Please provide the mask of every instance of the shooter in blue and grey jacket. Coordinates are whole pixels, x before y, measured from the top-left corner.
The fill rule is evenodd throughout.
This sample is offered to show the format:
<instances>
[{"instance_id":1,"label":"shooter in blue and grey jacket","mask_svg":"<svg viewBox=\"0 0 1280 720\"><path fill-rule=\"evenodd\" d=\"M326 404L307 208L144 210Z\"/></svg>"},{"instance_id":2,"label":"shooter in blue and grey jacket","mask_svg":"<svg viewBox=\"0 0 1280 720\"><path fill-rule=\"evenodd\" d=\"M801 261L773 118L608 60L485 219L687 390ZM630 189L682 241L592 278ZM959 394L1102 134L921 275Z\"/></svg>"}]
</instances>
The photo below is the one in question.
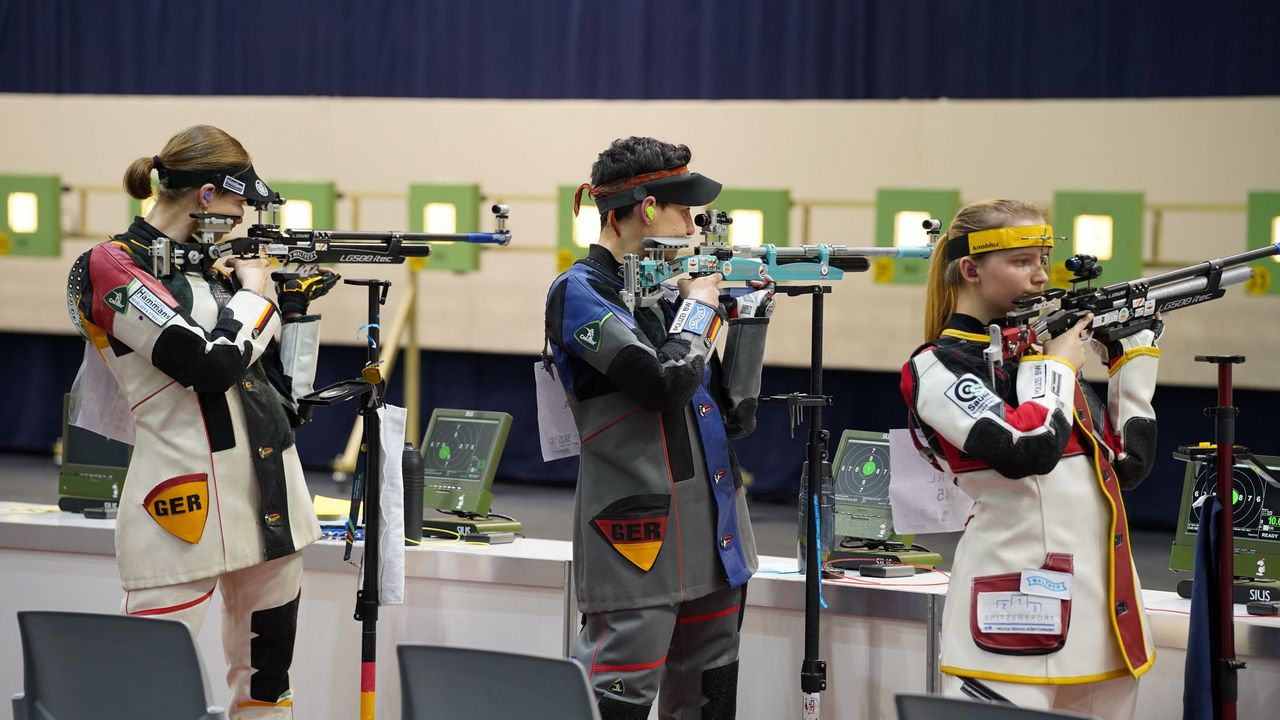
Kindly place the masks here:
<instances>
[{"instance_id":1,"label":"shooter in blue and grey jacket","mask_svg":"<svg viewBox=\"0 0 1280 720\"><path fill-rule=\"evenodd\" d=\"M601 234L586 256L554 281L547 298L546 331L557 373L566 390L581 440L581 462L575 503L574 564L578 603L585 617L573 654L587 669L604 720L645 718L657 697L661 718L734 718L739 638L747 582L758 564L739 467L728 441L753 431L773 286L762 281L748 294L721 302L720 274L685 280L634 301L634 310L624 300L621 262L624 254L644 255L643 238L692 236L691 208L710 204L722 188L719 182L689 171L690 149L645 137L616 140L593 164L591 183L583 186L601 214ZM723 361L717 355L714 341L724 326L728 327Z\"/></svg>"}]
</instances>

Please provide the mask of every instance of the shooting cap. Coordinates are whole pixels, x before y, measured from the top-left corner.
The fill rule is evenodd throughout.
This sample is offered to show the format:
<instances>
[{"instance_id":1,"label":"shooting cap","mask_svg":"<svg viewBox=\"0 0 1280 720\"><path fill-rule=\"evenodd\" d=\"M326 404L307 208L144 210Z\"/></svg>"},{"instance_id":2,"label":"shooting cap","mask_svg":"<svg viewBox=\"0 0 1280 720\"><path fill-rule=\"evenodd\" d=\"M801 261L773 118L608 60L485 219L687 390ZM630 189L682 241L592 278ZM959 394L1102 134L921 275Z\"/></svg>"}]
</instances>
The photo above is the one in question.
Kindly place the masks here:
<instances>
[{"instance_id":1,"label":"shooting cap","mask_svg":"<svg viewBox=\"0 0 1280 720\"><path fill-rule=\"evenodd\" d=\"M153 161L162 187L173 189L196 187L209 183L217 187L241 196L257 208L267 204L280 204L284 202L279 193L273 190L259 177L251 164L245 167L235 168L188 170L173 169L166 167L159 156L154 156Z\"/></svg>"},{"instance_id":2,"label":"shooting cap","mask_svg":"<svg viewBox=\"0 0 1280 720\"><path fill-rule=\"evenodd\" d=\"M587 191L601 214L639 203L650 195L659 201L688 206L704 206L715 200L722 187L720 183L697 173L690 173L686 165L674 168L641 174L607 182L595 187L585 182L578 188L574 202L574 216L578 214L583 192Z\"/></svg>"},{"instance_id":3,"label":"shooting cap","mask_svg":"<svg viewBox=\"0 0 1280 720\"><path fill-rule=\"evenodd\" d=\"M1030 247L1052 248L1056 239L1051 225L1029 225L1025 226L1004 227L978 231L950 238L947 242L947 261L951 262L962 257L1000 250Z\"/></svg>"}]
</instances>

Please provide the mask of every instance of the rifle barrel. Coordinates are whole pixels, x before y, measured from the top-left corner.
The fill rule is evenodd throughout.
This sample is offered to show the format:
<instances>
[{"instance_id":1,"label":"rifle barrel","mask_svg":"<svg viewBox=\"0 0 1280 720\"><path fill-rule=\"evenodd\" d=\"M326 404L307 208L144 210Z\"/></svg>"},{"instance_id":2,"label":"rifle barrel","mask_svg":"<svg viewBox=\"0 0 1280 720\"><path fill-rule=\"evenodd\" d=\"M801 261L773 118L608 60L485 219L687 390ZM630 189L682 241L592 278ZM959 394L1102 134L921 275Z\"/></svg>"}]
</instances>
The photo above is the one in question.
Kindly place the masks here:
<instances>
[{"instance_id":1,"label":"rifle barrel","mask_svg":"<svg viewBox=\"0 0 1280 720\"><path fill-rule=\"evenodd\" d=\"M459 242L507 245L510 241L511 237L509 232L481 233L422 233L366 231L338 231L322 230L300 231L285 230L281 241L294 235L300 238L346 242L386 243L397 237L403 242Z\"/></svg>"},{"instance_id":2,"label":"rifle barrel","mask_svg":"<svg viewBox=\"0 0 1280 720\"><path fill-rule=\"evenodd\" d=\"M1168 297L1198 292L1207 288L1209 280L1205 275L1162 284L1149 291L1148 299L1158 301ZM1236 266L1223 270L1218 286L1223 287L1239 284L1248 280L1253 272L1252 268L1241 266Z\"/></svg>"},{"instance_id":3,"label":"rifle barrel","mask_svg":"<svg viewBox=\"0 0 1280 720\"><path fill-rule=\"evenodd\" d=\"M1130 282L1145 282L1151 288L1184 279L1205 276L1212 267L1229 268L1280 254L1280 242L1242 253L1200 263L1190 266Z\"/></svg>"},{"instance_id":4,"label":"rifle barrel","mask_svg":"<svg viewBox=\"0 0 1280 720\"><path fill-rule=\"evenodd\" d=\"M931 248L927 247L852 247L841 245L828 245L829 257L904 257L926 259L930 256ZM773 252L777 258L816 258L820 255L819 245L804 245L797 247L776 247ZM763 246L738 246L733 249L736 255L754 258L766 257L768 250Z\"/></svg>"}]
</instances>

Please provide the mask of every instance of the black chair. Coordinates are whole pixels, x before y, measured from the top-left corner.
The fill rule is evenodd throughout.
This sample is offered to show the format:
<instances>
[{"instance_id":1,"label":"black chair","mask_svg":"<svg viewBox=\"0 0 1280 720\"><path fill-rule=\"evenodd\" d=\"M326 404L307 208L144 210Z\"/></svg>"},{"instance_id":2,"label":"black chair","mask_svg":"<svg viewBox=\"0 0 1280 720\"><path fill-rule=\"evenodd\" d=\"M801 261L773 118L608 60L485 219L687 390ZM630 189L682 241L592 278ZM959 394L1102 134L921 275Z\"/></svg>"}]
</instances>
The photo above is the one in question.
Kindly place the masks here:
<instances>
[{"instance_id":1,"label":"black chair","mask_svg":"<svg viewBox=\"0 0 1280 720\"><path fill-rule=\"evenodd\" d=\"M401 680L402 720L436 720L440 718L520 718L524 720L600 720L594 696L582 667L574 660L474 649L400 643L397 648Z\"/></svg>"},{"instance_id":2,"label":"black chair","mask_svg":"<svg viewBox=\"0 0 1280 720\"><path fill-rule=\"evenodd\" d=\"M12 698L14 720L95 720L105 718L128 718L132 720L227 720L222 708L211 705L208 683L189 628L181 622L140 617L69 612L24 611L17 614L23 650L24 692Z\"/></svg>"},{"instance_id":3,"label":"black chair","mask_svg":"<svg viewBox=\"0 0 1280 720\"><path fill-rule=\"evenodd\" d=\"M894 697L899 720L1097 720L1096 716L1021 708L1009 705L982 703L963 699L929 695L914 695L900 694Z\"/></svg>"}]
</instances>

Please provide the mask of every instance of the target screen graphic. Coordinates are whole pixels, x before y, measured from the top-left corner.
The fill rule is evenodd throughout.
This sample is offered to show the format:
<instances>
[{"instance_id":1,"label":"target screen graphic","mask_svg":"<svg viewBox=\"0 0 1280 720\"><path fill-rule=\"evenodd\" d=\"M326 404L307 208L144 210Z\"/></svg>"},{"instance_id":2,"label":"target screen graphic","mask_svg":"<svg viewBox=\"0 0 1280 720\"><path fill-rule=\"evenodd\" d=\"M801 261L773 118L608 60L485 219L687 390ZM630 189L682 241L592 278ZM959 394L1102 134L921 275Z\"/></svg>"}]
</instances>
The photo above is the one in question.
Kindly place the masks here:
<instances>
[{"instance_id":1,"label":"target screen graphic","mask_svg":"<svg viewBox=\"0 0 1280 720\"><path fill-rule=\"evenodd\" d=\"M1233 468L1232 481L1232 507L1233 533L1236 538L1280 542L1280 488L1271 487L1253 468L1246 465L1239 465ZM1188 511L1186 532L1193 534L1198 530L1200 519L1200 509L1193 504L1202 498L1216 493L1217 469L1212 463L1205 463L1197 474L1191 498L1193 505ZM1277 469L1268 467L1266 471L1274 477L1278 476Z\"/></svg>"},{"instance_id":2,"label":"target screen graphic","mask_svg":"<svg viewBox=\"0 0 1280 720\"><path fill-rule=\"evenodd\" d=\"M458 418L438 418L435 422L423 452L425 477L435 479L445 479L460 482L479 482L484 479L499 431L499 423L491 420Z\"/></svg>"},{"instance_id":3,"label":"target screen graphic","mask_svg":"<svg viewBox=\"0 0 1280 720\"><path fill-rule=\"evenodd\" d=\"M835 473L834 494L839 503L889 507L889 487L890 473L888 444L855 438L846 438Z\"/></svg>"}]
</instances>

